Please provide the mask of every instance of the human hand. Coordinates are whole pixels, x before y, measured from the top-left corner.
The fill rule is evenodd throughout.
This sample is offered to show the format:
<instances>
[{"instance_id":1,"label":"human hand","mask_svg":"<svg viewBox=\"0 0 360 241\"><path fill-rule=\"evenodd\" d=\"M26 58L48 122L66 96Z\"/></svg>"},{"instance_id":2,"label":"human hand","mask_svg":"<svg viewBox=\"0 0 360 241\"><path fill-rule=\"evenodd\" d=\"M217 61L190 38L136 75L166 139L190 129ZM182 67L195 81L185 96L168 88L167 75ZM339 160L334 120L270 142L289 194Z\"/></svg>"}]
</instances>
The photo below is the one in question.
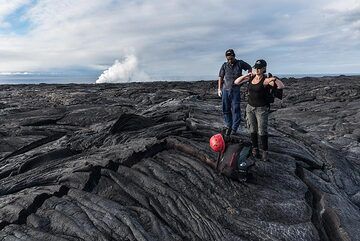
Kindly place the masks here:
<instances>
[{"instance_id":1,"label":"human hand","mask_svg":"<svg viewBox=\"0 0 360 241\"><path fill-rule=\"evenodd\" d=\"M252 79L254 75L253 73L249 73L245 75L244 78L244 82L245 82Z\"/></svg>"},{"instance_id":2,"label":"human hand","mask_svg":"<svg viewBox=\"0 0 360 241\"><path fill-rule=\"evenodd\" d=\"M277 76L275 76L270 73L268 73L268 78L270 78L275 79L272 81L279 80L281 79Z\"/></svg>"},{"instance_id":3,"label":"human hand","mask_svg":"<svg viewBox=\"0 0 360 241\"><path fill-rule=\"evenodd\" d=\"M218 96L221 97L222 97L222 93L221 89L218 89Z\"/></svg>"}]
</instances>

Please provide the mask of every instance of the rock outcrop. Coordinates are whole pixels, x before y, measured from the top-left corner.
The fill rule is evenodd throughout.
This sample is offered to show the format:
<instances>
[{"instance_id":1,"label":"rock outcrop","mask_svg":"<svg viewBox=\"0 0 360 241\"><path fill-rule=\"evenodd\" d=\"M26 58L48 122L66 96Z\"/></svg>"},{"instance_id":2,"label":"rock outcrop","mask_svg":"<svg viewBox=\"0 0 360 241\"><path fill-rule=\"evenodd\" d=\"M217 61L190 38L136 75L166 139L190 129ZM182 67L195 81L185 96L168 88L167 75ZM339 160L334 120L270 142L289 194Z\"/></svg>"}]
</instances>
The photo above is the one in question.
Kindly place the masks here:
<instances>
[{"instance_id":1,"label":"rock outcrop","mask_svg":"<svg viewBox=\"0 0 360 241\"><path fill-rule=\"evenodd\" d=\"M213 240L360 240L360 142L360 77L339 77L283 79L287 87L283 101L276 100L270 115L269 162L257 161L252 171L254 178L247 182L236 182L216 173L211 166L216 157L208 145L209 138L223 128L221 104L215 93L216 81L81 85L0 85L0 240ZM244 125L238 138L248 140Z\"/></svg>"}]
</instances>

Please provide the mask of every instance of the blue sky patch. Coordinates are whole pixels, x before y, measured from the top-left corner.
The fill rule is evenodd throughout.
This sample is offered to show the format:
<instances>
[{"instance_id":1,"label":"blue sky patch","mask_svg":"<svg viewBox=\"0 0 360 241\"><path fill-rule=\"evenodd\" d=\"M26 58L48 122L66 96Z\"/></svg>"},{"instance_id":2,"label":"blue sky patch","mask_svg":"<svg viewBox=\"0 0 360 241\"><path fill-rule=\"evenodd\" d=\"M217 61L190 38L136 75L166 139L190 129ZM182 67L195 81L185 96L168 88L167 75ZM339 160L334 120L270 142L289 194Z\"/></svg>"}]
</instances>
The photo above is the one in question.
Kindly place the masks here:
<instances>
[{"instance_id":1,"label":"blue sky patch","mask_svg":"<svg viewBox=\"0 0 360 241\"><path fill-rule=\"evenodd\" d=\"M9 34L24 35L28 33L31 28L31 23L28 19L24 17L26 13L30 8L36 1L31 1L33 2L24 5L16 9L15 11L8 15L4 18L4 22L10 25L2 28L0 28L0 33L3 34Z\"/></svg>"}]
</instances>

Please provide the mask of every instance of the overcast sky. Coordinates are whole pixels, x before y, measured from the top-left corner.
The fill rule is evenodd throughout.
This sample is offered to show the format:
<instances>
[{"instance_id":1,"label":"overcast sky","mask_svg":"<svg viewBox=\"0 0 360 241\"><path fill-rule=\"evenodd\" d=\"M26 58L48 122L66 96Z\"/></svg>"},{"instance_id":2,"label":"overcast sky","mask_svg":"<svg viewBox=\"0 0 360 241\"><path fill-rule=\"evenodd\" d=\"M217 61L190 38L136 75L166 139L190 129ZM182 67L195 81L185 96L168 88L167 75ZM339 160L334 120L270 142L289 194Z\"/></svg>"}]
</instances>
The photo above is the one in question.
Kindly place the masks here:
<instances>
[{"instance_id":1,"label":"overcast sky","mask_svg":"<svg viewBox=\"0 0 360 241\"><path fill-rule=\"evenodd\" d=\"M252 64L259 58L268 60L269 68L273 73L299 74L304 73L360 73L360 0L314 0L310 1L298 0L271 0L267 1L251 0L240 1L236 0L196 0L188 1L174 0L170 1L158 0L145 1L139 0L11 0L0 0L0 72L58 72L74 70L87 72L104 70L110 67L117 58L120 62L127 54L136 56L140 69L151 76L186 75L217 75L221 64L225 61L224 53L227 48L234 48L238 58Z\"/></svg>"}]
</instances>

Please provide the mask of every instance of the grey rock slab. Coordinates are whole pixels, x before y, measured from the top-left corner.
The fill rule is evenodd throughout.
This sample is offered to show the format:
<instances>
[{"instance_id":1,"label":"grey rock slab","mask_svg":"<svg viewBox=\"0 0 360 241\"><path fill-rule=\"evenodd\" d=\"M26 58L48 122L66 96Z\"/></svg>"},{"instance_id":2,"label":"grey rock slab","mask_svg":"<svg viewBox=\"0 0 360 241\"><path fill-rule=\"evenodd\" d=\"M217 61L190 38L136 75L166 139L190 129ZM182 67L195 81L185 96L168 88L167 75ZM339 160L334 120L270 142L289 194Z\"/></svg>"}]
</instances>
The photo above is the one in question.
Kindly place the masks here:
<instances>
[{"instance_id":1,"label":"grey rock slab","mask_svg":"<svg viewBox=\"0 0 360 241\"><path fill-rule=\"evenodd\" d=\"M231 180L213 170L215 155L208 146L209 137L223 129L220 99L216 94L217 81L106 84L70 85L0 85L0 192L2 219L0 239L5 240L269 240L358 240L360 176L359 150L359 77L340 76L319 78L283 79L286 86L283 100L277 100L271 105L269 136L269 162L257 161L251 169L254 178L244 183ZM245 142L249 141L247 130L243 129L232 138ZM246 100L246 88L241 86L241 107L244 111Z\"/></svg>"},{"instance_id":2,"label":"grey rock slab","mask_svg":"<svg viewBox=\"0 0 360 241\"><path fill-rule=\"evenodd\" d=\"M3 222L12 223L18 221L20 214L30 208L30 206L35 204L40 201L40 198L52 195L60 190L60 185L52 186L35 187L24 189L16 193L2 196L0 198L0 223L5 223Z\"/></svg>"}]
</instances>

